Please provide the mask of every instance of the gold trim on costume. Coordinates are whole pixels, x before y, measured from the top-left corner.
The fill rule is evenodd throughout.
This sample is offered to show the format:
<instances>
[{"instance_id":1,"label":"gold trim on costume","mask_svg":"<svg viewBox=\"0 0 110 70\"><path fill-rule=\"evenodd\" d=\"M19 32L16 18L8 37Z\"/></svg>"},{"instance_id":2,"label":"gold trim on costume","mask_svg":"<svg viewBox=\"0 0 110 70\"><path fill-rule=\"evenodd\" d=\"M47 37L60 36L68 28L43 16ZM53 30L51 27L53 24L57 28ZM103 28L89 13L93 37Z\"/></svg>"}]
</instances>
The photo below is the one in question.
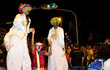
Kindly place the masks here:
<instances>
[{"instance_id":1,"label":"gold trim on costume","mask_svg":"<svg viewBox=\"0 0 110 70\"><path fill-rule=\"evenodd\" d=\"M52 32L52 40L59 40L59 36L57 30L58 29L53 29Z\"/></svg>"}]
</instances>

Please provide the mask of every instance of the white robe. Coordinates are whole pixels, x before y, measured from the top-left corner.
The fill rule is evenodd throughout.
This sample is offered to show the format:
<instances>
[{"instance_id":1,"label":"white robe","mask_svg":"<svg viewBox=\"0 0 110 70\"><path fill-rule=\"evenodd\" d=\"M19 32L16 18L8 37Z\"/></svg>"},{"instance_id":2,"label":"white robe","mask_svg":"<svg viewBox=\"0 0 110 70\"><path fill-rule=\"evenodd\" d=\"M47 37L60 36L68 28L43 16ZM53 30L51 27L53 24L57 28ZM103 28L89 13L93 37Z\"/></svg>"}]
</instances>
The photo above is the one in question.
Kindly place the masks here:
<instances>
[{"instance_id":1,"label":"white robe","mask_svg":"<svg viewBox=\"0 0 110 70\"><path fill-rule=\"evenodd\" d=\"M60 27L57 28L55 32L55 30L54 27L52 27L49 32L48 37L48 39L52 41L52 55L48 57L48 70L68 70L68 64L63 50L64 44L64 32L62 28Z\"/></svg>"},{"instance_id":2,"label":"white robe","mask_svg":"<svg viewBox=\"0 0 110 70\"><path fill-rule=\"evenodd\" d=\"M104 70L110 70L110 59L108 59L108 60L104 62Z\"/></svg>"},{"instance_id":3,"label":"white robe","mask_svg":"<svg viewBox=\"0 0 110 70\"><path fill-rule=\"evenodd\" d=\"M26 29L26 25L25 27L22 23L24 23L22 22L27 23L23 21L26 21L26 17L25 14L20 15L22 14L17 14L17 15L14 20L12 28L10 28L9 32L6 34L4 39L6 50L8 51L7 56L7 70L31 70L31 62L30 57L28 52L27 41L27 37L28 33ZM9 45L10 43L14 45L11 46Z\"/></svg>"}]
</instances>

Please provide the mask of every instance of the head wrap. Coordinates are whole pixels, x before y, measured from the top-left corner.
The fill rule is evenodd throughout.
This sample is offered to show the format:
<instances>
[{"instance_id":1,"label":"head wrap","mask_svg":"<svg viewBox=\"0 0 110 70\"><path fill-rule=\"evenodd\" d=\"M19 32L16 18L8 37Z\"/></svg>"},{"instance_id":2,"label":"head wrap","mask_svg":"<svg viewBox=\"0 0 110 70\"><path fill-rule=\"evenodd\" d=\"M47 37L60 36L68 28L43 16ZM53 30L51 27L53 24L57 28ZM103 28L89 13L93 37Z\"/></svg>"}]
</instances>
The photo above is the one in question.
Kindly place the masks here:
<instances>
[{"instance_id":1,"label":"head wrap","mask_svg":"<svg viewBox=\"0 0 110 70\"><path fill-rule=\"evenodd\" d=\"M21 3L19 7L19 11L21 14L27 12L27 11L31 11L32 8L33 7L28 4L23 4Z\"/></svg>"},{"instance_id":2,"label":"head wrap","mask_svg":"<svg viewBox=\"0 0 110 70\"><path fill-rule=\"evenodd\" d=\"M57 17L53 17L50 22L53 26L56 22L58 25L61 23L61 18Z\"/></svg>"}]
</instances>

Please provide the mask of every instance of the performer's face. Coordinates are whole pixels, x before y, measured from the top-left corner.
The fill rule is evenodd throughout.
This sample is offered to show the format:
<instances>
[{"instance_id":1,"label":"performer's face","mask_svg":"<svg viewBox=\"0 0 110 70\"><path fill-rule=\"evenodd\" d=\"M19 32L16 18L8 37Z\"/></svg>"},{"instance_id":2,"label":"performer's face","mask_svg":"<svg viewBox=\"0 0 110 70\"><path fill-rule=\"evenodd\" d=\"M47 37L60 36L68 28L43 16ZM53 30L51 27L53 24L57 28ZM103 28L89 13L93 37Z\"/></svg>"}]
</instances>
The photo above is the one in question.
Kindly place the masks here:
<instances>
[{"instance_id":1,"label":"performer's face","mask_svg":"<svg viewBox=\"0 0 110 70\"><path fill-rule=\"evenodd\" d=\"M55 30L57 28L58 24L56 21L53 26L54 26Z\"/></svg>"},{"instance_id":2,"label":"performer's face","mask_svg":"<svg viewBox=\"0 0 110 70\"><path fill-rule=\"evenodd\" d=\"M26 11L25 14L28 15L29 15L30 11Z\"/></svg>"},{"instance_id":3,"label":"performer's face","mask_svg":"<svg viewBox=\"0 0 110 70\"><path fill-rule=\"evenodd\" d=\"M39 52L42 48L42 45L40 44L35 44L35 46Z\"/></svg>"}]
</instances>

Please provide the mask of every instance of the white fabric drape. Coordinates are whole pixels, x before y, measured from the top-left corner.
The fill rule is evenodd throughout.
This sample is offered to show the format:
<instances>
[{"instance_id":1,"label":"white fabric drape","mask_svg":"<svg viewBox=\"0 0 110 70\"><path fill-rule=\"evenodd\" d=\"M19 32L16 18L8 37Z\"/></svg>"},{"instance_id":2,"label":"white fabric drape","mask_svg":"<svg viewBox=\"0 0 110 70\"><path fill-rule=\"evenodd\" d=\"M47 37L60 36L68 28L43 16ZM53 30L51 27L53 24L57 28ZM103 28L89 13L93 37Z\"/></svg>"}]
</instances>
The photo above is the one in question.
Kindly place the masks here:
<instances>
[{"instance_id":1,"label":"white fabric drape","mask_svg":"<svg viewBox=\"0 0 110 70\"><path fill-rule=\"evenodd\" d=\"M26 21L26 17L25 14L17 14L17 15L14 20L12 28L11 27L9 31L5 36L4 41L6 45L5 45L8 52L7 57L7 70L31 70L31 62L30 57L28 52L27 41L27 37L28 33L26 29L26 28L27 27L22 24L27 22L23 22ZM11 42L12 46L9 45Z\"/></svg>"}]
</instances>

